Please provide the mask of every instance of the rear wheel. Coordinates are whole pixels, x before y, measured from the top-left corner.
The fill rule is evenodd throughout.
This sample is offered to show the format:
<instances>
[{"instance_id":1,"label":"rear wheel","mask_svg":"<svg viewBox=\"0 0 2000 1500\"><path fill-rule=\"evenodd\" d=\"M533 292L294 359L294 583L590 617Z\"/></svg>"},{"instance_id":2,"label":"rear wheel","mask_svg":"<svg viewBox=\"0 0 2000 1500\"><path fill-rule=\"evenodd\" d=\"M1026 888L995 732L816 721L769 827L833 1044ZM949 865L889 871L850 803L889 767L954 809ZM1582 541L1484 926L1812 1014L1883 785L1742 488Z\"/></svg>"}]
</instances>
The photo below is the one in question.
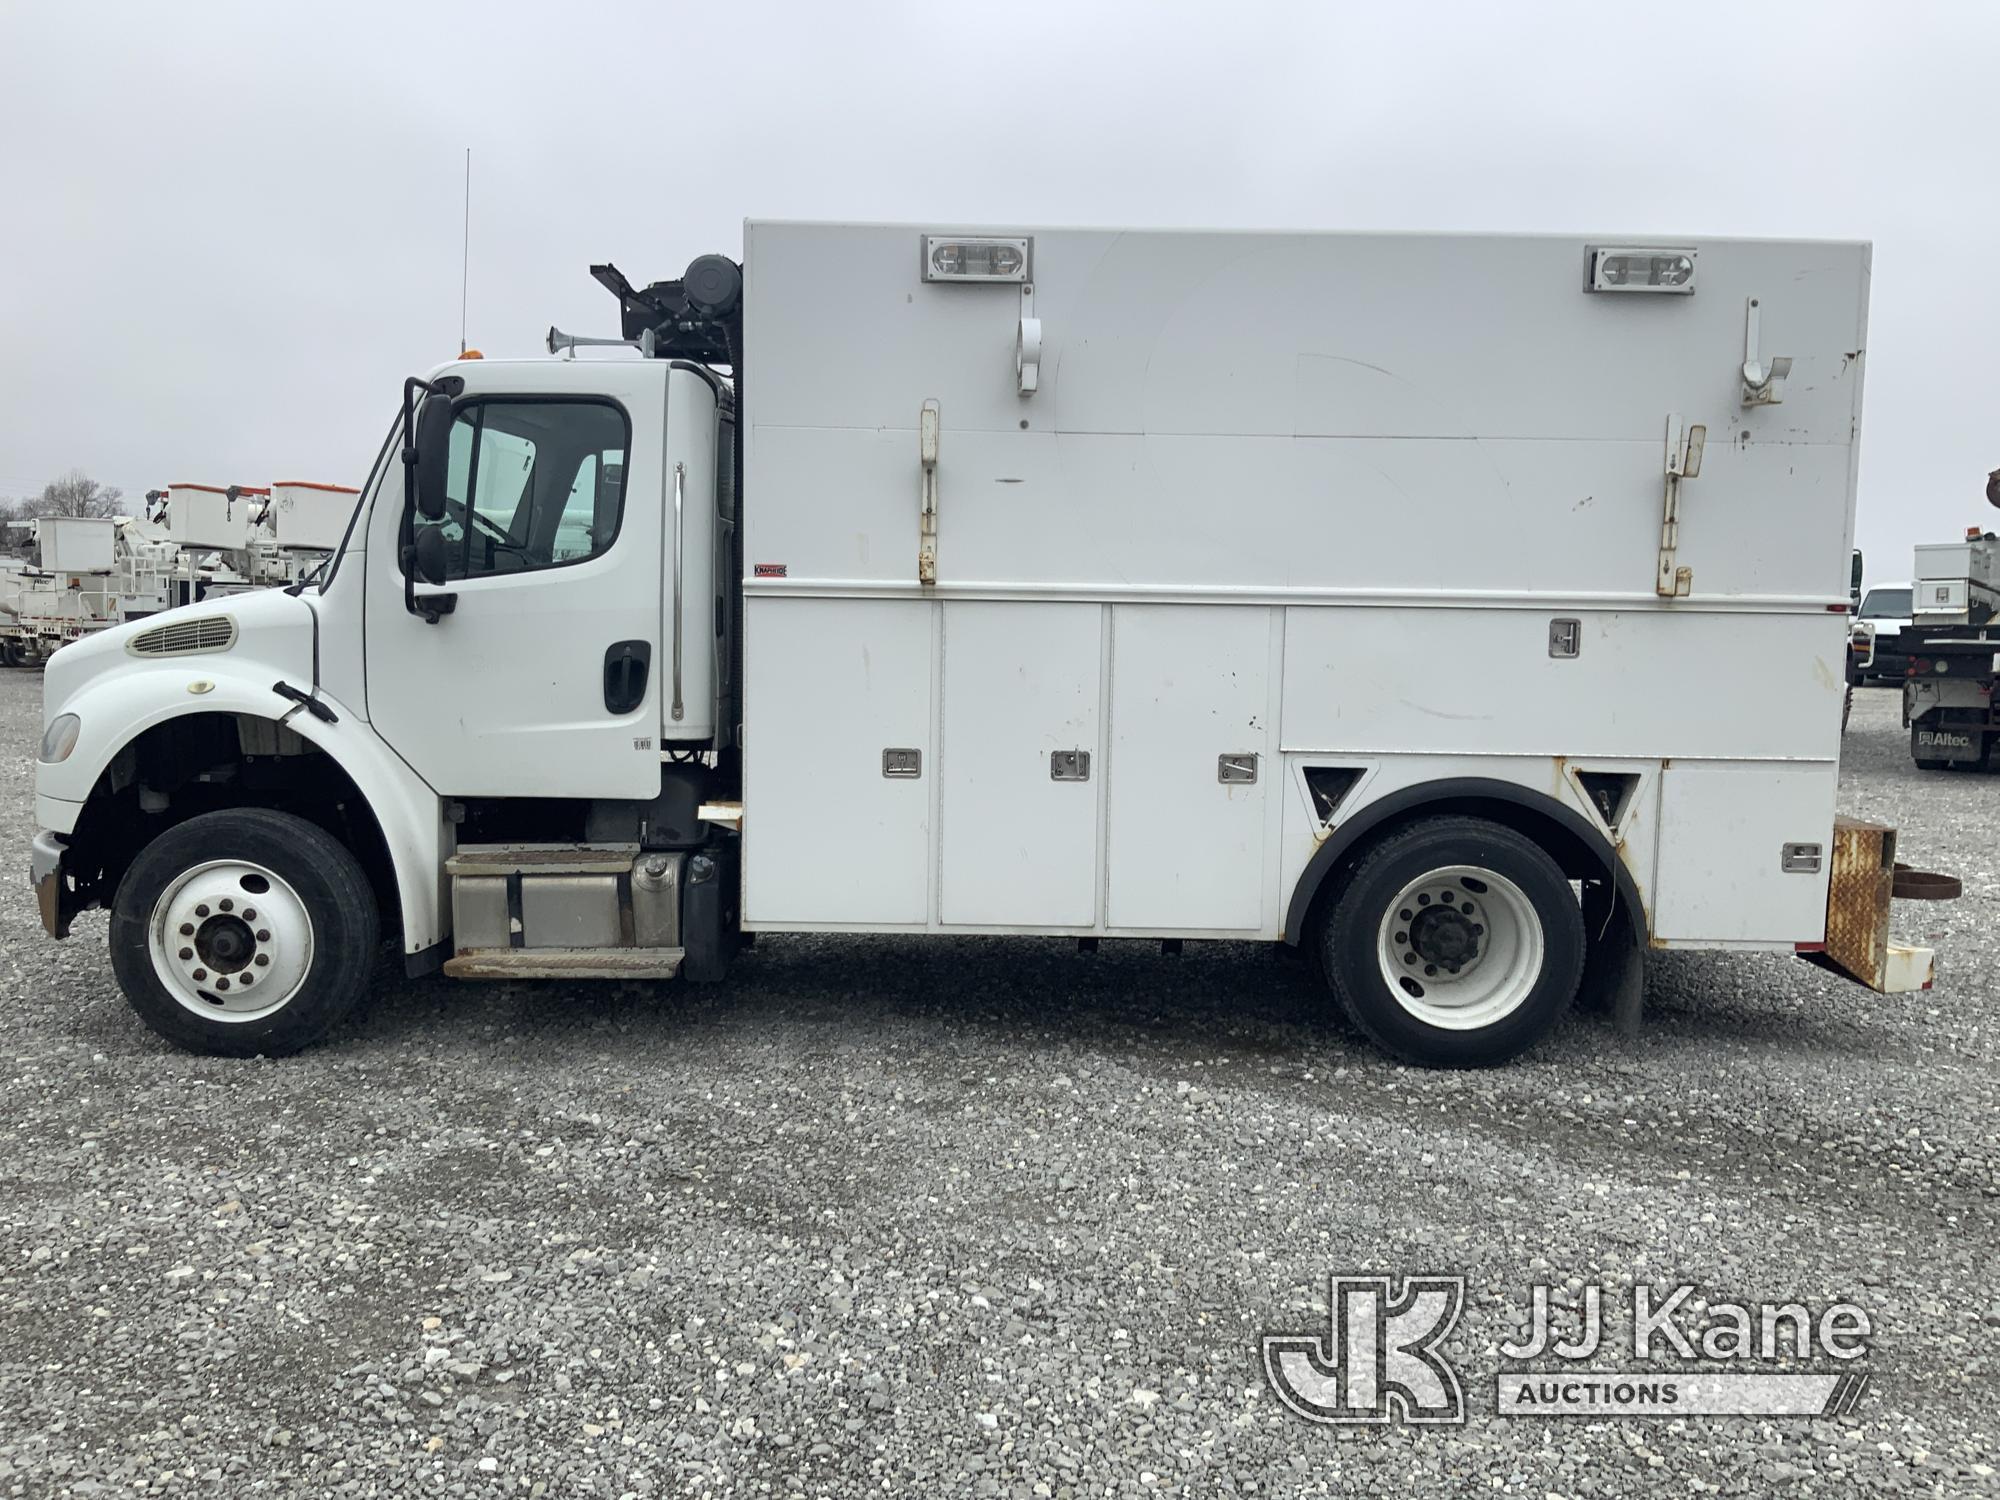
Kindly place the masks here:
<instances>
[{"instance_id":1,"label":"rear wheel","mask_svg":"<svg viewBox=\"0 0 2000 1500\"><path fill-rule=\"evenodd\" d=\"M1503 1062L1535 1044L1555 1026L1575 998L1584 963L1584 929L1577 897L1557 862L1528 838L1502 825L1471 817L1445 816L1413 824L1385 838L1362 856L1325 912L1318 939L1323 965L1336 996L1357 1025L1388 1052L1426 1066L1470 1067Z\"/></svg>"},{"instance_id":2,"label":"rear wheel","mask_svg":"<svg viewBox=\"0 0 2000 1500\"><path fill-rule=\"evenodd\" d=\"M208 813L171 828L142 850L121 881L111 912L112 965L128 1001L153 1030L188 1050L228 1056L281 1055L296 1051L324 1037L363 997L377 947L378 919L370 883L350 852L316 824L263 808Z\"/></svg>"}]
</instances>

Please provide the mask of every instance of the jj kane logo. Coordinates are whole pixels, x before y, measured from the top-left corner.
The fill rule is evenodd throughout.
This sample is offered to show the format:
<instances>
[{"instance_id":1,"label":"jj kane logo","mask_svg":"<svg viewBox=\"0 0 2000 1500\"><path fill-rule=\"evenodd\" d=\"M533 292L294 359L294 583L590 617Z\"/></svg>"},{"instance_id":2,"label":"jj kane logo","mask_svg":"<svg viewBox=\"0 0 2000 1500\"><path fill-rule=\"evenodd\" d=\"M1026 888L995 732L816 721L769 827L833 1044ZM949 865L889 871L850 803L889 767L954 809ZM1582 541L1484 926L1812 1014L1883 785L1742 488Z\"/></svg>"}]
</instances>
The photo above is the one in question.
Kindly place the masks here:
<instances>
[{"instance_id":1,"label":"jj kane logo","mask_svg":"<svg viewBox=\"0 0 2000 1500\"><path fill-rule=\"evenodd\" d=\"M1288 1408L1310 1421L1329 1423L1380 1423L1392 1420L1430 1424L1461 1423L1466 1415L1458 1373L1436 1348L1455 1326L1464 1301L1464 1278L1418 1276L1406 1278L1396 1294L1387 1276L1331 1276L1328 1303L1331 1325L1328 1335L1266 1335L1262 1341L1263 1363L1273 1389Z\"/></svg>"},{"instance_id":2,"label":"jj kane logo","mask_svg":"<svg viewBox=\"0 0 2000 1500\"><path fill-rule=\"evenodd\" d=\"M1862 1359L1873 1331L1867 1311L1852 1303L1833 1303L1816 1312L1804 1303L1696 1303L1694 1286L1678 1286L1661 1295L1644 1284L1631 1289L1629 1350L1636 1360L1673 1362L1607 1370L1591 1364L1604 1349L1608 1288L1588 1285L1564 1307L1548 1285L1532 1287L1526 1336L1499 1344L1501 1357L1516 1367L1495 1372L1495 1411L1507 1416L1844 1415L1855 1410L1868 1384L1867 1373L1799 1370L1797 1366ZM1267 1380L1287 1409L1314 1423L1463 1423L1467 1411L1459 1374L1441 1350L1464 1309L1463 1277L1411 1276L1396 1287L1386 1275L1335 1275L1329 1281L1327 1332L1264 1335L1260 1347ZM1793 1364L1790 1370L1733 1368L1745 1361ZM1518 1367L1550 1360L1564 1361L1552 1369Z\"/></svg>"}]
</instances>

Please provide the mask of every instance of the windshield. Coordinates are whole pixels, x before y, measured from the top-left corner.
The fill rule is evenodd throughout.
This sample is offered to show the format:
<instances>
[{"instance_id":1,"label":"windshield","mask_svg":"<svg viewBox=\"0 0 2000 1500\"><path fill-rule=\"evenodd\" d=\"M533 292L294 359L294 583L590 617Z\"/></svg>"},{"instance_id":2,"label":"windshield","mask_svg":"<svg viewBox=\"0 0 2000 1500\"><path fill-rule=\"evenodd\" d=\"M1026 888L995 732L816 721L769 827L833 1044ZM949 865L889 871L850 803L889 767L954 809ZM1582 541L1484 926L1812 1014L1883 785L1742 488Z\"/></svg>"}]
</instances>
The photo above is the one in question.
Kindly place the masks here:
<instances>
[{"instance_id":1,"label":"windshield","mask_svg":"<svg viewBox=\"0 0 2000 1500\"><path fill-rule=\"evenodd\" d=\"M1867 593L1859 613L1861 618L1880 618L1903 619L1910 618L1912 613L1912 588L1876 588Z\"/></svg>"}]
</instances>

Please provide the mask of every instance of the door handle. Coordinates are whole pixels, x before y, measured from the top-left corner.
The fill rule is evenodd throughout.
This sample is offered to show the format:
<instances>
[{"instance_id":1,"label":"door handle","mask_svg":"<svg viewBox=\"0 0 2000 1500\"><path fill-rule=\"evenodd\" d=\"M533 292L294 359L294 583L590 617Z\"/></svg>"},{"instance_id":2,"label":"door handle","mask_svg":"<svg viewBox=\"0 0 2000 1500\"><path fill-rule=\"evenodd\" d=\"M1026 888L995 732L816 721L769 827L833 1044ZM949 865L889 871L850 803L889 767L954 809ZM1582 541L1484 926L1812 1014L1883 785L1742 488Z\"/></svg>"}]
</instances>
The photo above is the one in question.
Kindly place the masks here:
<instances>
[{"instance_id":1,"label":"door handle","mask_svg":"<svg viewBox=\"0 0 2000 1500\"><path fill-rule=\"evenodd\" d=\"M613 714L625 714L634 711L644 700L649 672L651 644L640 639L614 643L605 653L603 675L603 691L606 710Z\"/></svg>"},{"instance_id":2,"label":"door handle","mask_svg":"<svg viewBox=\"0 0 2000 1500\"><path fill-rule=\"evenodd\" d=\"M673 620L672 639L672 696L670 710L672 719L679 723L684 717L682 686L683 591L683 521L685 469L684 464L676 462L673 473L672 551L673 555L672 599Z\"/></svg>"}]
</instances>

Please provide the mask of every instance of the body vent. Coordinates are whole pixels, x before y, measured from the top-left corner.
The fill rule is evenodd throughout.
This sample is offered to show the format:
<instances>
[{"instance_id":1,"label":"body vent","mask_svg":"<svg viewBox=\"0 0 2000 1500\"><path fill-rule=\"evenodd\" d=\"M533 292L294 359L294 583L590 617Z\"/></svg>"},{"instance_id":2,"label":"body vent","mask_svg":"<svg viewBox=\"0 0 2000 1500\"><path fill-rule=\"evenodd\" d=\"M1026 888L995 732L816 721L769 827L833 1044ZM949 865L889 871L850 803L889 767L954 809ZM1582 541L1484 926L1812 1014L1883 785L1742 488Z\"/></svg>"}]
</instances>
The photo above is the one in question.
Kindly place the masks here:
<instances>
[{"instance_id":1,"label":"body vent","mask_svg":"<svg viewBox=\"0 0 2000 1500\"><path fill-rule=\"evenodd\" d=\"M163 657L220 652L229 649L237 638L234 620L228 615L212 615L175 621L141 632L128 643L128 651L136 656Z\"/></svg>"},{"instance_id":2,"label":"body vent","mask_svg":"<svg viewBox=\"0 0 2000 1500\"><path fill-rule=\"evenodd\" d=\"M1636 773L1618 773L1598 771L1578 771L1575 776L1608 831L1616 833L1637 789L1639 778Z\"/></svg>"},{"instance_id":3,"label":"body vent","mask_svg":"<svg viewBox=\"0 0 2000 1500\"><path fill-rule=\"evenodd\" d=\"M1363 768L1355 767L1314 766L1305 768L1303 776L1312 799L1315 816L1323 827L1331 824L1340 805L1362 776Z\"/></svg>"}]
</instances>

